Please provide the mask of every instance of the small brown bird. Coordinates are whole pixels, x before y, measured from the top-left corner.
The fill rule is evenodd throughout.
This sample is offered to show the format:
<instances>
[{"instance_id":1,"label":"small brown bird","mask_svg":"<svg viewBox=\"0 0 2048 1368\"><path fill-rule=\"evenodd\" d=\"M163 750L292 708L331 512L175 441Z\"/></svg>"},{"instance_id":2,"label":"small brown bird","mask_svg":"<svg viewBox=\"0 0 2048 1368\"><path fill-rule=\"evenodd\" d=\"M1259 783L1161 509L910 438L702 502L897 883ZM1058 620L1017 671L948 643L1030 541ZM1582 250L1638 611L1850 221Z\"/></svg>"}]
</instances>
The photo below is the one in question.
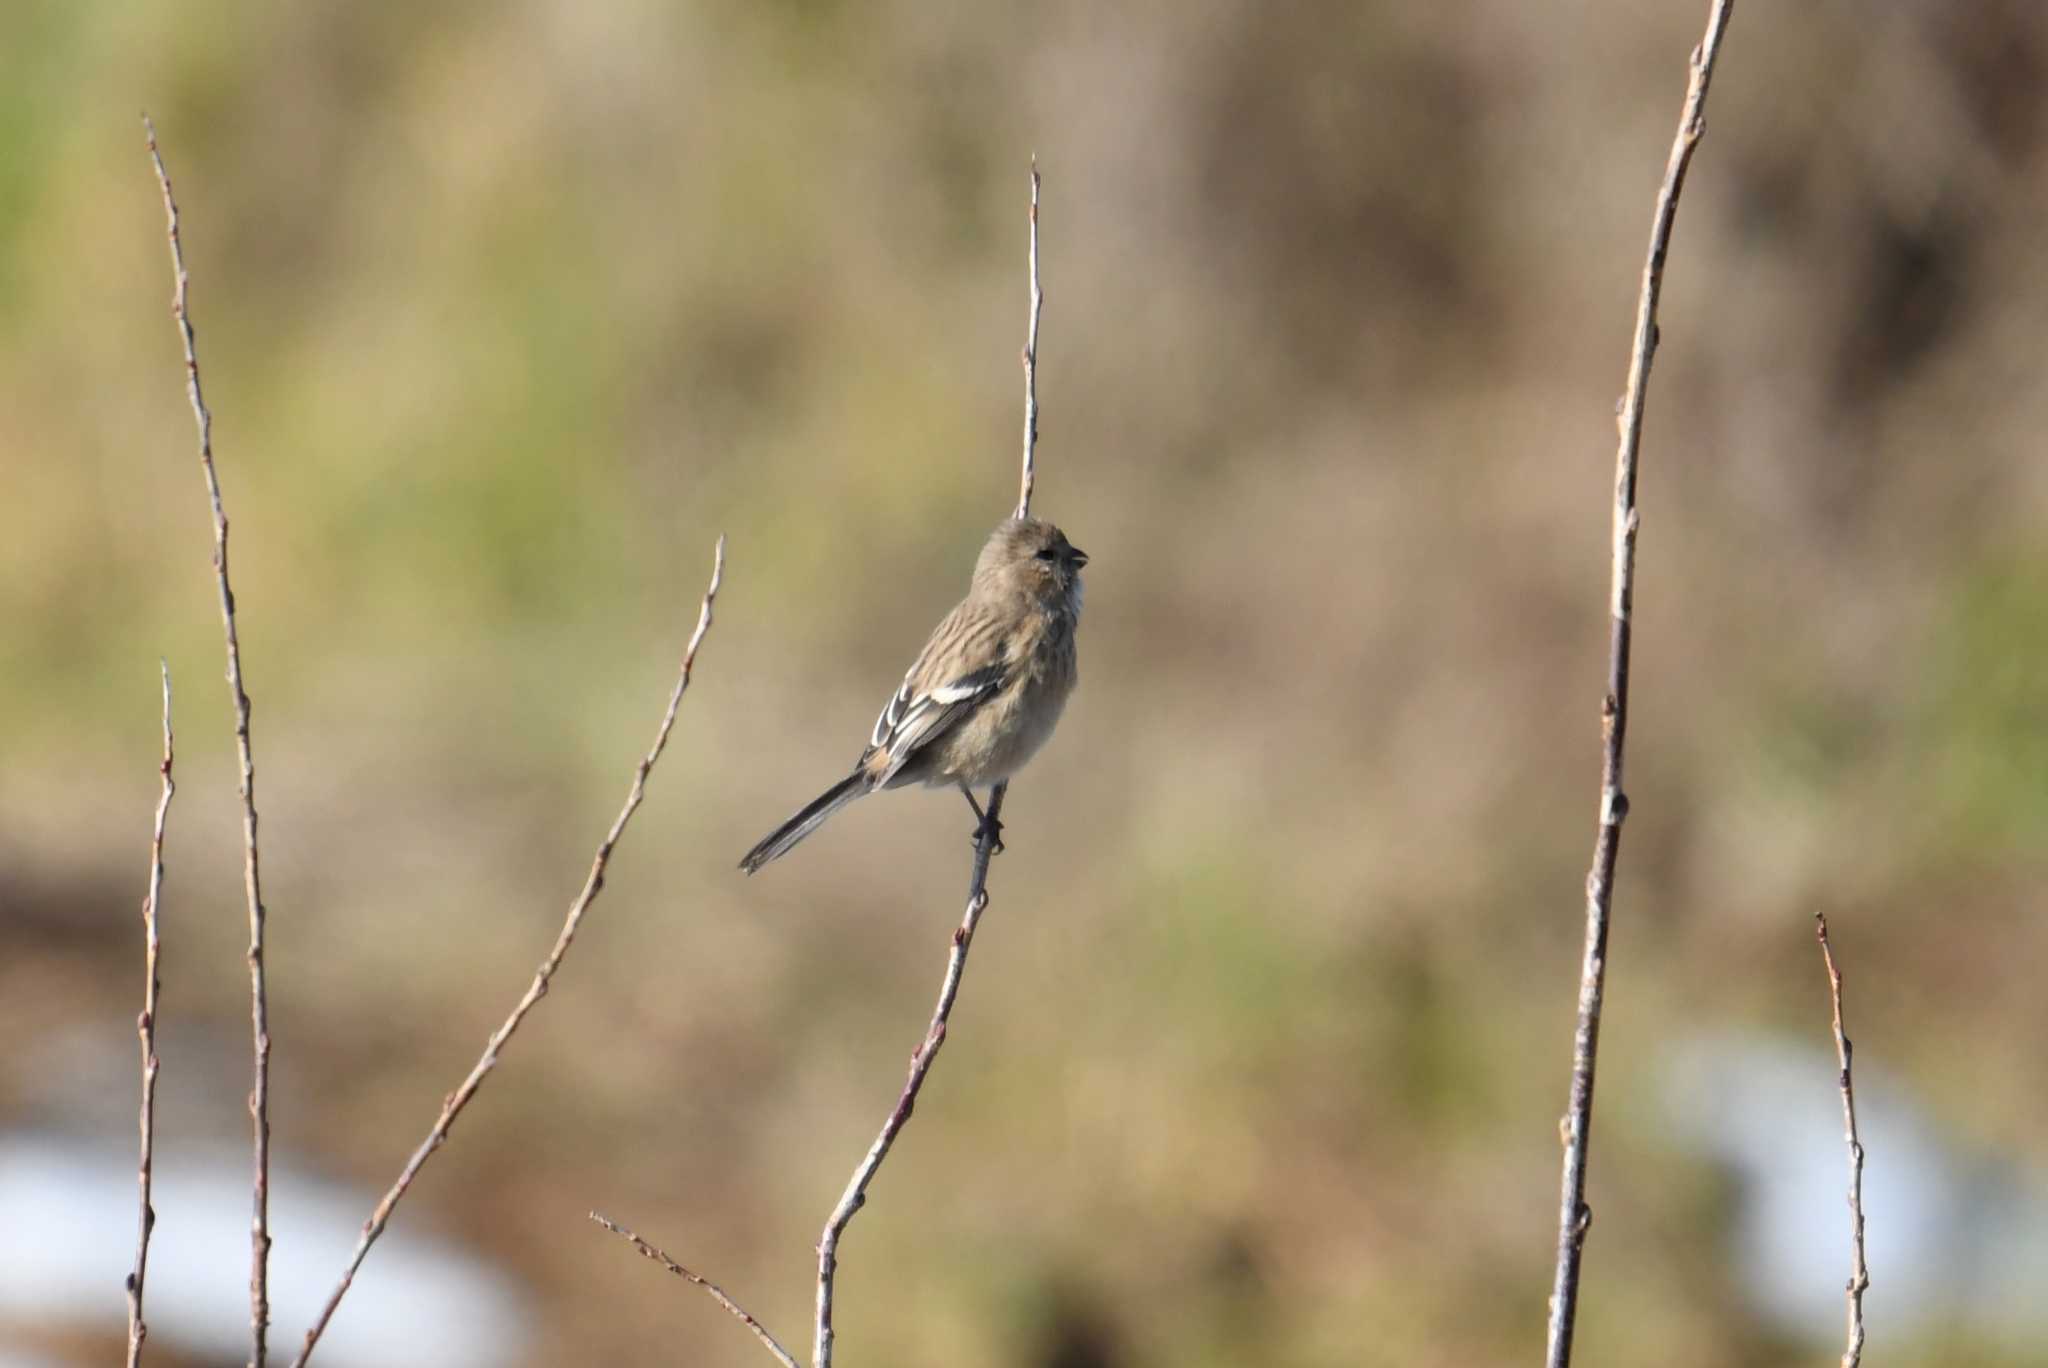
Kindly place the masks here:
<instances>
[{"instance_id":1,"label":"small brown bird","mask_svg":"<svg viewBox=\"0 0 2048 1368\"><path fill-rule=\"evenodd\" d=\"M996 528L981 551L966 598L939 623L875 725L870 741L850 774L765 837L739 863L749 875L789 851L843 806L873 791L916 783L959 786L983 826L986 818L971 789L1003 782L1024 765L1049 737L1077 680L1075 640L1083 594L1079 572L1089 559L1055 525L1034 518L1012 518Z\"/></svg>"}]
</instances>

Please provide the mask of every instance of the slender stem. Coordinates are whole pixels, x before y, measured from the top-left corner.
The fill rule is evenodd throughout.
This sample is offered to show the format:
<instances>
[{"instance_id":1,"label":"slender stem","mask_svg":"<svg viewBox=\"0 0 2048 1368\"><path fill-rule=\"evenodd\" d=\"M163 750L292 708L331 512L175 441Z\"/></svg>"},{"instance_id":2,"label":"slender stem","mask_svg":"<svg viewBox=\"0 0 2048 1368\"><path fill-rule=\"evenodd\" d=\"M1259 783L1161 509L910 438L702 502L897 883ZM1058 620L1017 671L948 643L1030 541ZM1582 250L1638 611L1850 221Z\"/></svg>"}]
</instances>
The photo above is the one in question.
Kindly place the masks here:
<instances>
[{"instance_id":1,"label":"slender stem","mask_svg":"<svg viewBox=\"0 0 2048 1368\"><path fill-rule=\"evenodd\" d=\"M1039 279L1039 251L1038 240L1040 176L1034 155L1031 167L1028 259L1030 302L1027 341L1022 354L1025 387L1023 440L1020 496L1016 511L1017 518L1029 517L1035 479L1035 449L1038 413L1035 380L1040 316L1044 299Z\"/></svg>"},{"instance_id":2,"label":"slender stem","mask_svg":"<svg viewBox=\"0 0 2048 1368\"><path fill-rule=\"evenodd\" d=\"M266 910L262 901L250 721L250 702L244 686L228 554L228 523L211 447L211 415L204 402L194 332L188 309L188 276L182 254L179 212L151 121L144 116L147 144L166 212L169 248L174 272L173 314L183 343L188 395L198 429L199 454L211 507L214 532L214 564L225 639L227 681L234 710L240 773L245 858L244 876L249 932L246 960L250 977L253 1074L249 1102L252 1130L252 1203L250 1279L251 1343L250 1368L264 1368L267 1355L269 1230L268 1201L270 1130L268 1114L270 1037L268 1031L264 952Z\"/></svg>"},{"instance_id":3,"label":"slender stem","mask_svg":"<svg viewBox=\"0 0 2048 1368\"><path fill-rule=\"evenodd\" d=\"M1585 1200L1586 1171L1615 868L1628 802L1623 787L1623 761L1628 711L1632 604L1638 519L1636 488L1646 389L1658 335L1656 313L1675 214L1686 171L1703 130L1703 105L1734 0L1714 0L1704 39L1691 55L1686 99L1658 195L1639 299L1626 391L1620 413L1613 516L1608 677L1602 706L1603 760L1598 832L1586 888L1586 926L1568 1108L1560 1126L1564 1149L1558 1235L1546 1360L1548 1368L1561 1368L1570 1363L1583 1249L1592 1213Z\"/></svg>"},{"instance_id":4,"label":"slender stem","mask_svg":"<svg viewBox=\"0 0 2048 1368\"><path fill-rule=\"evenodd\" d=\"M1852 1069L1853 1046L1845 1032L1842 1003L1842 977L1831 952L1825 915L1816 913L1816 933L1829 981L1833 1032L1839 1063L1838 1085L1842 1101L1849 1166L1847 1202L1851 1215L1852 1245L1852 1272L1846 1284L1846 1344L1840 1368L1858 1368L1865 1339L1863 1296L1870 1283L1865 1244L1865 1221L1861 1198L1865 1152L1859 1137L1854 1101Z\"/></svg>"},{"instance_id":5,"label":"slender stem","mask_svg":"<svg viewBox=\"0 0 2048 1368\"><path fill-rule=\"evenodd\" d=\"M817 1246L818 1268L812 1368L831 1368L834 1339L833 1309L839 1240L865 1201L867 1188L908 1120L930 1068L944 1042L974 933L989 901L985 885L1000 826L999 816L1007 791L1007 782L994 785L978 835L966 909L953 937L944 978L925 1035L911 1057L907 1079L895 1105L831 1213ZM1036 360L1043 295L1039 280L1038 221L1040 177L1034 156L1031 164L1028 260L1030 299L1027 339L1022 355L1025 394L1020 495L1014 516L1029 517L1035 477L1035 446L1037 435Z\"/></svg>"},{"instance_id":6,"label":"slender stem","mask_svg":"<svg viewBox=\"0 0 2048 1368\"><path fill-rule=\"evenodd\" d=\"M489 1039L480 1058L457 1089L447 1096L435 1122L365 1223L349 1263L309 1331L292 1368L299 1368L307 1362L369 1252L424 1165L447 1140L453 1124L499 1061L500 1054L528 1014L545 995L574 940L583 917L603 889L607 867L615 847L644 796L647 779L664 750L689 683L697 650L712 622L714 601L722 582L726 541L721 535L716 546L712 576L701 603L698 621L684 652L678 676L652 746L639 763L623 807L596 852L587 881L569 908L554 945L516 1006Z\"/></svg>"},{"instance_id":7,"label":"slender stem","mask_svg":"<svg viewBox=\"0 0 2048 1368\"><path fill-rule=\"evenodd\" d=\"M986 881L1006 785L994 787L977 844L965 913L953 936L944 978L925 1035L911 1057L907 1079L896 1103L833 1210L819 1242L813 1368L831 1368L834 1336L832 1317L839 1241L850 1222L866 1201L866 1191L912 1113L921 1088L945 1039L975 930L989 903Z\"/></svg>"},{"instance_id":8,"label":"slender stem","mask_svg":"<svg viewBox=\"0 0 2048 1368\"><path fill-rule=\"evenodd\" d=\"M700 1287L721 1306L747 1326L772 1355L786 1368L801 1368L798 1363L757 1318L740 1306L720 1287L679 1263L661 1249L648 1243L632 1231L620 1226L598 1212L591 1211L588 1218L605 1229L624 1238L644 1257L660 1265L673 1275Z\"/></svg>"},{"instance_id":9,"label":"slender stem","mask_svg":"<svg viewBox=\"0 0 2048 1368\"><path fill-rule=\"evenodd\" d=\"M172 775L174 757L171 712L171 686L166 663L161 662L163 756L160 763L161 791L155 814L147 892L141 911L146 944L144 1004L138 1019L141 1065L138 1180L139 1196L138 1239L132 1272L127 1280L128 1316L127 1368L138 1368L147 1331L142 1313L149 1243L156 1217L151 1202L155 1087L159 1063L154 1040L159 997L159 904L164 869L163 854L166 818L175 788Z\"/></svg>"}]
</instances>

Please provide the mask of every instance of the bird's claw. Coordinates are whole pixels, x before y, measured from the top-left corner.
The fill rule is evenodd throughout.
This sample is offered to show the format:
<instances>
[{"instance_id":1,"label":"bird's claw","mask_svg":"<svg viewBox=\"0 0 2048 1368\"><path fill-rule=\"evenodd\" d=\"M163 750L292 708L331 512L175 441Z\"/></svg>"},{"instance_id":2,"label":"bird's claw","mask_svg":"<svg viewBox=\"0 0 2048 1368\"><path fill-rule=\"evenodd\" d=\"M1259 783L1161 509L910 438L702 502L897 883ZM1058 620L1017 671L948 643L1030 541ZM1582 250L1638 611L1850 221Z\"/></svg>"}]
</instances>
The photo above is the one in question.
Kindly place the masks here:
<instances>
[{"instance_id":1,"label":"bird's claw","mask_svg":"<svg viewBox=\"0 0 2048 1368\"><path fill-rule=\"evenodd\" d=\"M999 822L991 822L986 819L975 830L970 837L978 850L985 837L990 841L990 856L1002 854L1006 847L1002 838L1003 825Z\"/></svg>"}]
</instances>

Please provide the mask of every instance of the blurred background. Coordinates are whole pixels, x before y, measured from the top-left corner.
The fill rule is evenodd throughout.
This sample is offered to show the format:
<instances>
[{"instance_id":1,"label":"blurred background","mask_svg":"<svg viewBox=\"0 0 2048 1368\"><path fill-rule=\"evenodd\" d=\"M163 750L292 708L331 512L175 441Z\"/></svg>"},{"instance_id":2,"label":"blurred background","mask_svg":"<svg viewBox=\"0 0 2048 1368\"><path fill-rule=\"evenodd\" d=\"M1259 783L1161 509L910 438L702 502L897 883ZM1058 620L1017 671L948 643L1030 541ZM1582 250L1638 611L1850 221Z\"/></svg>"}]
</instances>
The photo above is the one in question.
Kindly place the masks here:
<instances>
[{"instance_id":1,"label":"blurred background","mask_svg":"<svg viewBox=\"0 0 2048 1368\"><path fill-rule=\"evenodd\" d=\"M929 1012L968 876L970 819L956 795L910 791L859 807L752 881L735 859L841 771L1016 490L1028 157L1045 170L1038 508L1091 553L1081 693L1007 807L1008 842L946 1053L842 1250L840 1356L849 1363L1037 1368L1530 1362L1542 1340L1599 749L1614 426L1646 233L1705 3L1044 5L127 3L13 0L0 76L0 1279L0 1362L98 1364L117 1351L132 1246L139 920L156 786L159 655L175 678L179 792L168 822L152 1363L238 1363L246 1309L246 979L233 751L204 499L171 319L162 214L136 114L154 115L178 192L239 594L271 915L276 1345L293 1347L372 1203L531 976L650 738L723 530L729 578L671 749L567 967L367 1265L322 1357L337 1364L760 1363L744 1329L585 1220L596 1206L719 1280L794 1345L807 1345L816 1232L892 1103ZM1890 1364L2048 1364L2048 994L2048 471L2041 352L2048 321L2048 12L2027 2L1746 5L1732 25L1677 229L1645 436L1634 719L1594 1149L1582 1361L1792 1365L1840 1352L1845 1162L1813 913L1830 915L1867 1111L1872 1353Z\"/></svg>"}]
</instances>

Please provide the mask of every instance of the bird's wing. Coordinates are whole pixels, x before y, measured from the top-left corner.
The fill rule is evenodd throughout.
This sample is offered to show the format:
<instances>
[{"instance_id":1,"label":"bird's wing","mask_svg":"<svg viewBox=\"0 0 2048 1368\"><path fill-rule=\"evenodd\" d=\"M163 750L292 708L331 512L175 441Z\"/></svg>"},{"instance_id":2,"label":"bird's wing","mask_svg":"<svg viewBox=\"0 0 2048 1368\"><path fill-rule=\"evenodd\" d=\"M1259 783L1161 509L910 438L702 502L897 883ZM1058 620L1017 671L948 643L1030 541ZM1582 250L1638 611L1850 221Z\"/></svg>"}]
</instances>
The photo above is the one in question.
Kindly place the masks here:
<instances>
[{"instance_id":1,"label":"bird's wing","mask_svg":"<svg viewBox=\"0 0 2048 1368\"><path fill-rule=\"evenodd\" d=\"M886 758L882 767L870 770L876 787L885 786L911 759L972 713L979 705L1002 688L1008 674L1007 666L999 661L929 688L918 683L927 668L922 658L911 670L878 718L867 753L870 758L879 752Z\"/></svg>"}]
</instances>

